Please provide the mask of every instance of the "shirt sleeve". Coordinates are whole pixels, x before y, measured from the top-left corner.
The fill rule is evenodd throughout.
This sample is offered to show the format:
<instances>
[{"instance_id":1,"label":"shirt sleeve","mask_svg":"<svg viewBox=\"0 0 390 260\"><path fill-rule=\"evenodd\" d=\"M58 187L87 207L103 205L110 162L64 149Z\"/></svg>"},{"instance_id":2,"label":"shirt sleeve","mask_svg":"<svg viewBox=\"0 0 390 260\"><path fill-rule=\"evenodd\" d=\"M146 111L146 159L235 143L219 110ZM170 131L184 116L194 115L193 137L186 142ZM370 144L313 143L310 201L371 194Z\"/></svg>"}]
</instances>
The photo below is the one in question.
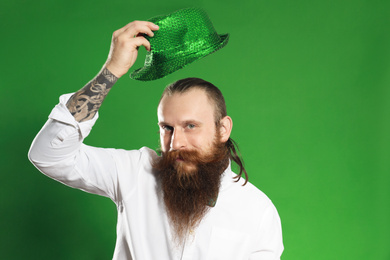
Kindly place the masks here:
<instances>
[{"instance_id":1,"label":"shirt sleeve","mask_svg":"<svg viewBox=\"0 0 390 260\"><path fill-rule=\"evenodd\" d=\"M118 199L117 188L119 181L118 176L121 166L120 161L130 161L129 156L131 153L135 165L137 162L139 151L128 151L113 149L106 149L93 147L83 144L83 140L89 133L98 117L97 113L93 119L81 123L76 121L66 107L66 103L72 94L67 94L60 97L60 102L52 111L46 123L35 138L30 148L28 156L31 162L44 174L66 185L92 193L108 197L115 201Z\"/></svg>"},{"instance_id":2,"label":"shirt sleeve","mask_svg":"<svg viewBox=\"0 0 390 260\"><path fill-rule=\"evenodd\" d=\"M256 246L256 250L250 255L249 260L280 260L281 255L284 249L282 238L282 234L281 223L279 215L274 205L271 202L266 208L258 229L258 236L255 240Z\"/></svg>"}]
</instances>

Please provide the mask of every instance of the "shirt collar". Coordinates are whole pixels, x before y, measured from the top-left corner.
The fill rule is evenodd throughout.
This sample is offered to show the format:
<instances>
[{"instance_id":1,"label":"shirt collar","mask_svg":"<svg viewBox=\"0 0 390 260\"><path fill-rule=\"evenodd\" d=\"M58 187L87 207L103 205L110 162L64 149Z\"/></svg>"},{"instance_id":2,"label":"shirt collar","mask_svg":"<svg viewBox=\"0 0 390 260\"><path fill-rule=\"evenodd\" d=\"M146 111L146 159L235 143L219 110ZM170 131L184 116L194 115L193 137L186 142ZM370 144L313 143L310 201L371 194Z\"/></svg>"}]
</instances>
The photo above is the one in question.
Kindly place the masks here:
<instances>
[{"instance_id":1,"label":"shirt collar","mask_svg":"<svg viewBox=\"0 0 390 260\"><path fill-rule=\"evenodd\" d=\"M213 198L209 200L208 206L213 207L216 205L218 198L219 193L220 193L227 189L234 181L233 179L235 174L232 172L231 167L231 163L229 160L229 164L228 166L222 174L221 179L221 184L219 192L216 198Z\"/></svg>"},{"instance_id":2,"label":"shirt collar","mask_svg":"<svg viewBox=\"0 0 390 260\"><path fill-rule=\"evenodd\" d=\"M231 185L233 184L234 180L234 178L233 180L235 174L232 172L231 167L231 161L229 161L229 165L228 166L223 173L221 179L221 185L220 192L224 191L225 190Z\"/></svg>"}]
</instances>

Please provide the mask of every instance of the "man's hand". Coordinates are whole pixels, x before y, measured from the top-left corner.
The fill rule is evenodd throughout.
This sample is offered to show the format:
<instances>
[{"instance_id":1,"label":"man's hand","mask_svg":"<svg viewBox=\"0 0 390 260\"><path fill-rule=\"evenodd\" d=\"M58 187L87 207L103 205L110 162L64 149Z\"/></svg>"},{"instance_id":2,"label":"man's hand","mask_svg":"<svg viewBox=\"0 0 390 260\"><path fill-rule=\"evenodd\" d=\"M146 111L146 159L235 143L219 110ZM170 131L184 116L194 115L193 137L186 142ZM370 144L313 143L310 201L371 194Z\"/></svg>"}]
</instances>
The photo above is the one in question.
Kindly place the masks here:
<instances>
[{"instance_id":1,"label":"man's hand","mask_svg":"<svg viewBox=\"0 0 390 260\"><path fill-rule=\"evenodd\" d=\"M152 33L160 28L151 22L143 21L135 21L128 24L122 28L118 30L113 33L111 45L109 54L106 62L105 67L118 78L122 76L127 73L134 63L137 57L138 53L138 49L141 45L145 47L150 52L150 43L141 35L146 34L151 37L155 35Z\"/></svg>"}]
</instances>

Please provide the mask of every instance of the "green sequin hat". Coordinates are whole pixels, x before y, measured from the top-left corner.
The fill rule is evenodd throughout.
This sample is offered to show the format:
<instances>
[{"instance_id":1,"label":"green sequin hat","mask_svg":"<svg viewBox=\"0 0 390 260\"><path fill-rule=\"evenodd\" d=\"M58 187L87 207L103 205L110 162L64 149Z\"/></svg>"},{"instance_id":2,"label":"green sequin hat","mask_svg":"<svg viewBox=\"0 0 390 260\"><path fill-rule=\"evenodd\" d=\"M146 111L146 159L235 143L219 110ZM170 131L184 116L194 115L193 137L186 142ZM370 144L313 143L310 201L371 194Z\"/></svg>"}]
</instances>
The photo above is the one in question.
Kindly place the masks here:
<instances>
[{"instance_id":1,"label":"green sequin hat","mask_svg":"<svg viewBox=\"0 0 390 260\"><path fill-rule=\"evenodd\" d=\"M159 30L155 31L153 37L143 35L151 43L151 51L147 52L145 63L143 67L134 71L130 74L130 78L143 81L148 81L162 78L182 68L191 63L220 49L226 45L229 38L229 34L225 34L219 35L215 30L210 19L204 10L196 8L183 9L167 15L158 16L148 20L159 26Z\"/></svg>"}]
</instances>

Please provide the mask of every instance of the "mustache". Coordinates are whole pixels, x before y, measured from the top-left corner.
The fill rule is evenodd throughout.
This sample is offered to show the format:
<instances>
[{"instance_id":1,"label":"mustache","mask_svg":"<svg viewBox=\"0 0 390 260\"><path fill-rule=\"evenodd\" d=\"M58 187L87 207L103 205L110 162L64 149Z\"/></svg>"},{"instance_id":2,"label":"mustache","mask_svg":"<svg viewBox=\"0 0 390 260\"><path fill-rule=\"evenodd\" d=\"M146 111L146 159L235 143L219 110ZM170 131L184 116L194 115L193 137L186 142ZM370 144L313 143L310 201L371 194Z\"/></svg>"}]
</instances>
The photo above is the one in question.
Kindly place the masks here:
<instances>
[{"instance_id":1,"label":"mustache","mask_svg":"<svg viewBox=\"0 0 390 260\"><path fill-rule=\"evenodd\" d=\"M220 153L219 152L211 154L207 156L202 155L200 151L196 150L171 150L173 151L163 152L161 154L163 158L167 165L163 165L167 167L178 160L179 160L183 161L187 163L198 164L206 164L211 163L218 162L223 158L225 157L228 152L228 151ZM220 145L216 148L220 149L224 146Z\"/></svg>"},{"instance_id":2,"label":"mustache","mask_svg":"<svg viewBox=\"0 0 390 260\"><path fill-rule=\"evenodd\" d=\"M181 160L186 162L195 163L204 161L199 157L201 157L199 152L194 150L174 150L162 154L165 156L168 161L172 161Z\"/></svg>"},{"instance_id":3,"label":"mustache","mask_svg":"<svg viewBox=\"0 0 390 260\"><path fill-rule=\"evenodd\" d=\"M177 161L182 161L186 163L197 164L203 164L212 161L211 158L208 158L204 156L202 156L200 152L195 150L172 150L174 151L162 152L162 167L169 168L173 166Z\"/></svg>"}]
</instances>

